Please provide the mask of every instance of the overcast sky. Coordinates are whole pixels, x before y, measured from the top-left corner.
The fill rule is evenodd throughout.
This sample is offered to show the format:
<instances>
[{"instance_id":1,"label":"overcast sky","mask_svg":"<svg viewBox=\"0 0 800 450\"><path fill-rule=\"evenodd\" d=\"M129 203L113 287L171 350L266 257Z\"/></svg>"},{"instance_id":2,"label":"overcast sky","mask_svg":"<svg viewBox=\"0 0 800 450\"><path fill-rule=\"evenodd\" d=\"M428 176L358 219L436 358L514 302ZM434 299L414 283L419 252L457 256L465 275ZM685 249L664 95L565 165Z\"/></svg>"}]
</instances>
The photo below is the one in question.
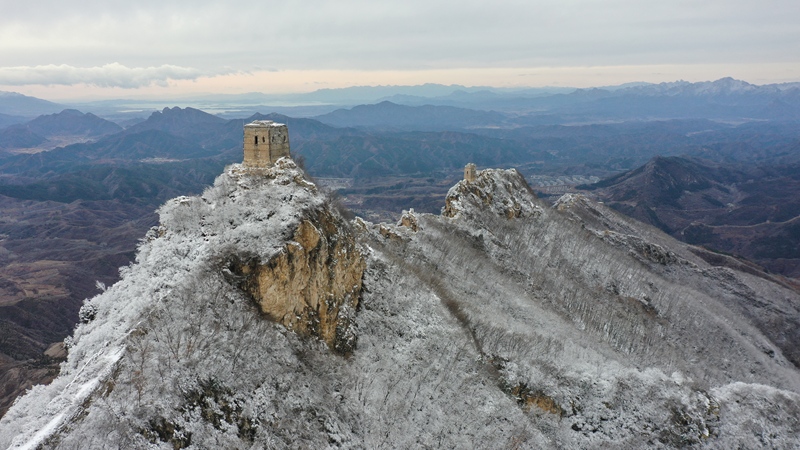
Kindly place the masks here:
<instances>
[{"instance_id":1,"label":"overcast sky","mask_svg":"<svg viewBox=\"0 0 800 450\"><path fill-rule=\"evenodd\" d=\"M451 84L509 86L593 86L638 81L710 80L730 76L759 84L800 80L800 0L560 0L536 1L406 0L399 2L348 0L260 1L240 2L143 0L19 1L4 0L0 16L0 89L53 98L153 95L179 95L200 92L296 92L351 85L442 83Z\"/></svg>"}]
</instances>

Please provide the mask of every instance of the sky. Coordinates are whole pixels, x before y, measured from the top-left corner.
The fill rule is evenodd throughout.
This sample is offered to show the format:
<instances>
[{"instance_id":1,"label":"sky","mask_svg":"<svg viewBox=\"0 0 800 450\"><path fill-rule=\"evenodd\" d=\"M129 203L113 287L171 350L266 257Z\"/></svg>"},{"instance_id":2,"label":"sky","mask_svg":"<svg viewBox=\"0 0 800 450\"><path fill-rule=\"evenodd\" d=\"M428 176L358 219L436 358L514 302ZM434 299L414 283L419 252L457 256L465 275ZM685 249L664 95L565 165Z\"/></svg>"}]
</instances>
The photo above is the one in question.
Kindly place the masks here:
<instances>
[{"instance_id":1,"label":"sky","mask_svg":"<svg viewBox=\"0 0 800 450\"><path fill-rule=\"evenodd\" d=\"M490 2L467 0L405 0L401 2L366 0L330 0L225 2L205 0L80 0L39 0L35 2L3 1L0 23L0 89L55 100L73 99L182 97L203 93L287 93L360 85L459 84L469 86L523 87L556 86L589 87L635 82L704 81L730 76L757 84L800 81L800 0L497 0Z\"/></svg>"}]
</instances>

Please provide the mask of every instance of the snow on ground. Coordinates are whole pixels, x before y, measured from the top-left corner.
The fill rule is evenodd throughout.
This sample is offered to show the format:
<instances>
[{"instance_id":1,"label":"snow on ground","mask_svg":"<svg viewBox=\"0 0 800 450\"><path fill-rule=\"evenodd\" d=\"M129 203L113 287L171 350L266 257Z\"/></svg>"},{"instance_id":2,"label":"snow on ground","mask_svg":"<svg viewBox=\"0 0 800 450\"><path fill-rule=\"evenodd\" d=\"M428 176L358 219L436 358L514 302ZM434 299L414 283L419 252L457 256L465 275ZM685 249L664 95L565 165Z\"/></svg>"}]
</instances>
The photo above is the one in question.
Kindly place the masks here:
<instances>
[{"instance_id":1,"label":"snow on ground","mask_svg":"<svg viewBox=\"0 0 800 450\"><path fill-rule=\"evenodd\" d=\"M797 443L800 375L753 323L729 306L746 301L799 303L797 293L731 272L722 276L699 261L677 257L660 260L641 250L658 238L658 247L669 248L670 240L606 213L601 222L624 224L625 239L609 239L573 212L550 208L535 198L515 171L482 170L474 183L461 182L449 192L450 216L413 215L419 229L358 221L354 224L368 259L362 298L356 316L358 346L351 356L333 355L322 342L298 336L261 316L252 301L232 285L225 261L232 255L254 255L264 261L284 247L305 210L326 205L326 199L285 159L266 176L250 176L241 166L232 166L202 196L176 198L160 208L161 226L152 230L140 247L136 264L123 270L123 280L89 302L97 308L96 319L77 327L62 374L50 385L34 387L0 422L0 445L88 448L113 444L129 448L616 448L707 446L790 447ZM590 207L572 198L565 209Z\"/></svg>"}]
</instances>

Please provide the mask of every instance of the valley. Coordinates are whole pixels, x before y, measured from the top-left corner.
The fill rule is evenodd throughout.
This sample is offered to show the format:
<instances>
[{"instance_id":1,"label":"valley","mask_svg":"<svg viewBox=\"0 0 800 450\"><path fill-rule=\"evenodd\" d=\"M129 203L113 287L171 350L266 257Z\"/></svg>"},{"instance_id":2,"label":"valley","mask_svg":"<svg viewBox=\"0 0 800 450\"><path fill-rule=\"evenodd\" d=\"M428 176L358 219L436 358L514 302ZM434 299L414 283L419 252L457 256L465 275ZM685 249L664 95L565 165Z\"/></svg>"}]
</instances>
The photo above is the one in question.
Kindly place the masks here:
<instances>
[{"instance_id":1,"label":"valley","mask_svg":"<svg viewBox=\"0 0 800 450\"><path fill-rule=\"evenodd\" d=\"M792 278L800 278L800 229L797 224L800 213L800 165L761 166L727 163L714 163L709 161L674 157L667 158L657 157L642 167L592 185L582 186L589 193L616 209L632 217L655 226L685 242L749 259L776 273Z\"/></svg>"}]
</instances>

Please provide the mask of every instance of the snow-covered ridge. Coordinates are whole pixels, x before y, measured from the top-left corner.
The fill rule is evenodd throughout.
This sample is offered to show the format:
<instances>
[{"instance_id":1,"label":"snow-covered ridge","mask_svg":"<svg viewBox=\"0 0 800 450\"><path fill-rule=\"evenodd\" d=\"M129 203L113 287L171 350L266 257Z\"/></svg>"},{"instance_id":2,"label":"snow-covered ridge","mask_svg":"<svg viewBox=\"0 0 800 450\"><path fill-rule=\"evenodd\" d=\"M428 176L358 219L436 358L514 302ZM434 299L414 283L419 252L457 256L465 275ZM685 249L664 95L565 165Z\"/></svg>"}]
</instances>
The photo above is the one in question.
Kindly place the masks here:
<instances>
[{"instance_id":1,"label":"snow-covered ridge","mask_svg":"<svg viewBox=\"0 0 800 450\"><path fill-rule=\"evenodd\" d=\"M239 165L232 165L200 197L178 197L167 202L159 209L160 225L150 231L139 247L135 264L121 268L122 280L88 302L97 311L92 322L79 324L69 340L68 360L62 365L60 376L48 386L36 386L26 395L20 398L0 422L0 447L19 448L35 448L52 433L62 429L80 413L83 404L99 390L107 388L108 378L116 369L120 358L126 353L130 339L147 316L158 310L172 307L173 297L195 280L203 278L211 263L239 250L267 260L283 248L286 238L297 225L304 210L318 206L325 200L290 159L283 159L270 169L251 170Z\"/></svg>"},{"instance_id":2,"label":"snow-covered ridge","mask_svg":"<svg viewBox=\"0 0 800 450\"><path fill-rule=\"evenodd\" d=\"M666 448L792 447L797 445L800 373L756 316L769 310L767 325L786 324L800 316L800 295L777 284L724 268L711 267L670 238L582 197L564 197L554 209L535 197L517 171L485 169L450 189L443 216L405 211L398 224L372 224L356 218L352 231L366 260L360 301L344 311L358 345L344 357L313 336L302 336L265 317L242 286L246 276L231 263L234 254L280 268L279 258L292 259L285 272L303 272L305 264L333 267L355 248L329 241L330 253L315 244L326 224L307 212L324 210L327 201L289 160L281 160L274 168L253 170L233 165L202 196L173 199L160 209L161 223L141 244L136 264L124 270L123 280L89 302L84 323L77 328L62 374L51 386L37 387L18 402L0 423L0 447L93 448L113 445L128 448ZM334 298L322 282L312 290L322 303Z\"/></svg>"},{"instance_id":3,"label":"snow-covered ridge","mask_svg":"<svg viewBox=\"0 0 800 450\"><path fill-rule=\"evenodd\" d=\"M655 96L661 95L672 96L684 95L689 96L725 96L759 94L775 94L787 91L800 89L800 83L791 83L756 85L744 81L727 77L718 80L692 83L685 81L667 82L642 86L635 86L622 89L621 92L635 94Z\"/></svg>"}]
</instances>

